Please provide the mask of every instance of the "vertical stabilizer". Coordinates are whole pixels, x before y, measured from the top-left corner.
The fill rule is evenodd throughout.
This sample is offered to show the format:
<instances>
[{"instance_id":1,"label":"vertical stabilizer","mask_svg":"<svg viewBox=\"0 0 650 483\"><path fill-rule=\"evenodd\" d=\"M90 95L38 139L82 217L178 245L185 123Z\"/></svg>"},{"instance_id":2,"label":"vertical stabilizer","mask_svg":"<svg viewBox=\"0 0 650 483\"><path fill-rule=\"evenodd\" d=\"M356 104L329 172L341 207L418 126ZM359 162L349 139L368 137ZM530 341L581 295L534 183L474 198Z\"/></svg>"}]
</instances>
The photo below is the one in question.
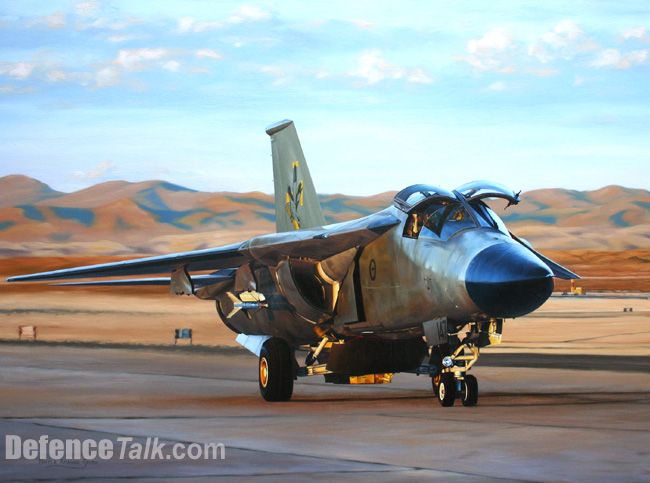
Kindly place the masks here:
<instances>
[{"instance_id":1,"label":"vertical stabilizer","mask_svg":"<svg viewBox=\"0 0 650 483\"><path fill-rule=\"evenodd\" d=\"M301 147L293 121L289 120L284 120L267 127L266 132L271 138L274 180L276 221L277 232L283 232L325 225L325 222L320 205Z\"/></svg>"}]
</instances>

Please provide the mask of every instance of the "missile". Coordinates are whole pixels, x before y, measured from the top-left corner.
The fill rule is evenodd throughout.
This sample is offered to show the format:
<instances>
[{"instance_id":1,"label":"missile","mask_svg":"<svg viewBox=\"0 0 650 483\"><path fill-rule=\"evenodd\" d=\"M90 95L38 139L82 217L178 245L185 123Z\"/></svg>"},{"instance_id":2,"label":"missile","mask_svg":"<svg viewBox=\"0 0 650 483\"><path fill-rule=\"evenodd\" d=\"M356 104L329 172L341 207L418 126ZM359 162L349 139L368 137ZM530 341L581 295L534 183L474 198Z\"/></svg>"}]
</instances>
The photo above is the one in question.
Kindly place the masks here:
<instances>
[{"instance_id":1,"label":"missile","mask_svg":"<svg viewBox=\"0 0 650 483\"><path fill-rule=\"evenodd\" d=\"M227 292L227 295L233 304L232 310L225 317L230 318L242 310L257 310L263 308L268 308L268 304L264 295L261 293L253 291L247 291L239 293L238 296L231 292Z\"/></svg>"}]
</instances>

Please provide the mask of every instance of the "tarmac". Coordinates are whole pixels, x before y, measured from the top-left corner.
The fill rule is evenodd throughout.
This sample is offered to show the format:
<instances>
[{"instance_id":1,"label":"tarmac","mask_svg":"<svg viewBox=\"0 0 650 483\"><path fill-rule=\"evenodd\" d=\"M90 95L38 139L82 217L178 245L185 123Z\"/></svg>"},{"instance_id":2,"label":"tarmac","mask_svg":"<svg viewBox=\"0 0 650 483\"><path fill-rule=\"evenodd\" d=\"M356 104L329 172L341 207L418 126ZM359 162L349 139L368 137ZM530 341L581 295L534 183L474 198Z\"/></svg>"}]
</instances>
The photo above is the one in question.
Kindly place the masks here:
<instances>
[{"instance_id":1,"label":"tarmac","mask_svg":"<svg viewBox=\"0 0 650 483\"><path fill-rule=\"evenodd\" d=\"M609 358L588 354L565 357L526 353L486 353L473 371L480 383L479 406L442 408L432 396L429 378L399 373L390 385L352 386L325 384L320 376L297 381L292 402L266 404L258 394L256 357L234 349L216 350L73 347L53 344L1 343L0 348L0 422L3 434L32 438L47 435L51 438L112 439L129 436L144 444L147 437L157 437L165 443L223 443L226 459L142 460L119 459L80 461L2 460L0 479L128 479L155 481L160 479L250 481L340 481L354 479L373 481L476 481L509 480L546 481L648 481L650 477L650 378L647 355L626 361L624 356ZM6 453L2 437L0 453Z\"/></svg>"}]
</instances>

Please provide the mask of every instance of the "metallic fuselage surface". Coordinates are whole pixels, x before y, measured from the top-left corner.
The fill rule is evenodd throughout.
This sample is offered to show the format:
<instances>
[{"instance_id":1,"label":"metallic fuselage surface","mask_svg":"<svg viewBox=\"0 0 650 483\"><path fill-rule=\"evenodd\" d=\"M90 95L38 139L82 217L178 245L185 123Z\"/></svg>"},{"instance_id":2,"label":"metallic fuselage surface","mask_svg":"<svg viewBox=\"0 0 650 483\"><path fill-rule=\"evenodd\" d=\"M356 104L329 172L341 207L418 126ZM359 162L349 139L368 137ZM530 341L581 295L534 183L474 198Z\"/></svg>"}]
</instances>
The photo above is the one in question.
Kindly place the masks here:
<instances>
[{"instance_id":1,"label":"metallic fuselage surface","mask_svg":"<svg viewBox=\"0 0 650 483\"><path fill-rule=\"evenodd\" d=\"M336 310L331 311L301 297L291 276L282 265L254 270L258 288L265 293L271 302L271 310L261 310L254 313L241 313L227 320L228 326L241 333L280 336L299 343L312 343L319 340L312 327L329 317L334 317L334 326L340 329L360 327L366 332L399 334L403 330L406 337L421 330L423 322L441 318L462 321L476 320L485 316L469 295L466 284L466 271L474 259L489 247L502 244L519 245L512 238L494 228L476 227L461 230L446 240L423 236L414 239L403 235L407 214L392 206L379 213L389 213L399 219L400 223L361 249L347 274L340 292ZM222 296L216 304L226 304ZM223 319L223 308L220 312Z\"/></svg>"}]
</instances>

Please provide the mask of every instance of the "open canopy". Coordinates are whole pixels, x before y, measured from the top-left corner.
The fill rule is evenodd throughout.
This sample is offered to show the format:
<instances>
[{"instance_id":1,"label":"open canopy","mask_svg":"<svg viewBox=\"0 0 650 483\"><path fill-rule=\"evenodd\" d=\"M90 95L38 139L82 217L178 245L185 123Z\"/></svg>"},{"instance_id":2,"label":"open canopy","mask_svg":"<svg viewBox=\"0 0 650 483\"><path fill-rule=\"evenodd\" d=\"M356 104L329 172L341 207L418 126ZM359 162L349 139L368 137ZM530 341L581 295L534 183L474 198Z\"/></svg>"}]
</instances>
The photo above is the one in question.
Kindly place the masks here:
<instances>
[{"instance_id":1,"label":"open canopy","mask_svg":"<svg viewBox=\"0 0 650 483\"><path fill-rule=\"evenodd\" d=\"M455 191L461 194L468 200L476 200L492 198L501 198L507 200L509 204L514 205L518 204L520 200L519 196L520 192L516 193L509 188L501 184L483 180L479 180L464 184L456 189Z\"/></svg>"}]
</instances>

